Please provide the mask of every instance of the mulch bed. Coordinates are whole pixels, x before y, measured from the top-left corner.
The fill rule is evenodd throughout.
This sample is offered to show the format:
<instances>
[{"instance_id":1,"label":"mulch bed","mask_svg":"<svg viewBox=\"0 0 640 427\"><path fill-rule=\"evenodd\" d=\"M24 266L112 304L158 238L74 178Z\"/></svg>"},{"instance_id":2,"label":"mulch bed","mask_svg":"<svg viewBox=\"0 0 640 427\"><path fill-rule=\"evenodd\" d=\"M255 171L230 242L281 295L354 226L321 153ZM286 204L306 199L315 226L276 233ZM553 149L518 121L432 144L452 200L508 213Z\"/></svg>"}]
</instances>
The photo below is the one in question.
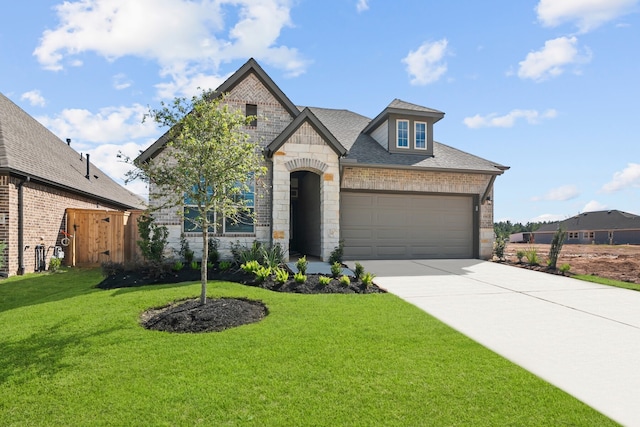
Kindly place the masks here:
<instances>
[{"instance_id":1,"label":"mulch bed","mask_svg":"<svg viewBox=\"0 0 640 427\"><path fill-rule=\"evenodd\" d=\"M203 332L222 331L229 328L260 321L268 314L268 310L262 302L239 298L207 299L206 304L200 304L199 298L176 302L163 307L148 310L141 315L141 323L145 328L170 332ZM254 276L239 269L234 269L223 271L215 268L208 271L208 280L217 280L234 282L249 286L253 286L273 291L306 294L323 294L330 293L353 294L385 293L386 291L374 284L367 286L351 278L352 282L347 286L340 284L337 279L332 279L328 285L319 285L319 275L308 274L306 283L297 283L292 278L283 284L277 283L271 278L259 283ZM164 268L150 266L135 269L113 268L105 279L96 286L101 289L111 289L136 287L159 284L168 284L195 281L200 281L200 271L186 267L179 271L174 271Z\"/></svg>"}]
</instances>

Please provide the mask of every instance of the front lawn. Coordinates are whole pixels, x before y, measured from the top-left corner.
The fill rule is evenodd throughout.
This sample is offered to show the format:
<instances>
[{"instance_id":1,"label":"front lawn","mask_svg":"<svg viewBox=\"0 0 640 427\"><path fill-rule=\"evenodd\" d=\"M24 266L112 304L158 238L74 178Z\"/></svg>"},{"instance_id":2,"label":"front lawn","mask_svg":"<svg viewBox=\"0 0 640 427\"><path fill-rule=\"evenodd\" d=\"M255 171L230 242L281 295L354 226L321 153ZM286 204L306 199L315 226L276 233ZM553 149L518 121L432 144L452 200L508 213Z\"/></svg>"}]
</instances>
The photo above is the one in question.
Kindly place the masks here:
<instances>
[{"instance_id":1,"label":"front lawn","mask_svg":"<svg viewBox=\"0 0 640 427\"><path fill-rule=\"evenodd\" d=\"M612 421L577 400L472 341L392 294L306 295L281 293L227 282L210 282L210 297L244 297L264 301L270 312L263 321L220 332L197 334L174 334L150 331L139 326L139 316L145 309L199 294L199 284L160 285L125 289L103 290L93 288L101 279L99 270L77 270L48 275L33 275L0 281L0 426L193 426L299 426L462 425L466 426L615 425Z\"/></svg>"}]
</instances>

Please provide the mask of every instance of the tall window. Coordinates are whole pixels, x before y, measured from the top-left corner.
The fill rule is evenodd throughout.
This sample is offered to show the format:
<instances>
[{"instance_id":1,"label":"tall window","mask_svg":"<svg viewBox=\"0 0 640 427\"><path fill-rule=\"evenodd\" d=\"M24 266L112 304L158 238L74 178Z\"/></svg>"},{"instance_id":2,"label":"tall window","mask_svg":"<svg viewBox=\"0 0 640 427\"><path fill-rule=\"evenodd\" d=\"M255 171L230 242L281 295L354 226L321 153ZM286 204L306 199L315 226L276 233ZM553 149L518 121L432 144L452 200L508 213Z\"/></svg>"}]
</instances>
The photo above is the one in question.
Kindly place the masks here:
<instances>
[{"instance_id":1,"label":"tall window","mask_svg":"<svg viewBox=\"0 0 640 427\"><path fill-rule=\"evenodd\" d=\"M409 120L397 120L396 125L397 123L397 148L409 148Z\"/></svg>"},{"instance_id":2,"label":"tall window","mask_svg":"<svg viewBox=\"0 0 640 427\"><path fill-rule=\"evenodd\" d=\"M251 121L249 125L254 127L257 126L257 105L253 104L246 104L246 116L255 116L255 118Z\"/></svg>"},{"instance_id":3,"label":"tall window","mask_svg":"<svg viewBox=\"0 0 640 427\"><path fill-rule=\"evenodd\" d=\"M245 208L233 217L227 217L223 218L219 213L209 212L208 217L210 225L209 232L219 234L254 233L254 217L255 205L254 201L255 197L255 184L250 182L247 189L233 196L238 202L243 201ZM183 228L184 232L202 232L202 228L193 222L199 215L195 202L185 195L184 202L184 219Z\"/></svg>"},{"instance_id":4,"label":"tall window","mask_svg":"<svg viewBox=\"0 0 640 427\"><path fill-rule=\"evenodd\" d=\"M236 214L234 218L225 218L224 225L224 233L254 233L254 219L255 205L254 201L255 197L254 193L255 191L254 183L252 182L248 184L248 188L233 197L238 201L244 203L244 209Z\"/></svg>"},{"instance_id":5,"label":"tall window","mask_svg":"<svg viewBox=\"0 0 640 427\"><path fill-rule=\"evenodd\" d=\"M426 149L426 123L422 122L415 122L415 149Z\"/></svg>"}]
</instances>

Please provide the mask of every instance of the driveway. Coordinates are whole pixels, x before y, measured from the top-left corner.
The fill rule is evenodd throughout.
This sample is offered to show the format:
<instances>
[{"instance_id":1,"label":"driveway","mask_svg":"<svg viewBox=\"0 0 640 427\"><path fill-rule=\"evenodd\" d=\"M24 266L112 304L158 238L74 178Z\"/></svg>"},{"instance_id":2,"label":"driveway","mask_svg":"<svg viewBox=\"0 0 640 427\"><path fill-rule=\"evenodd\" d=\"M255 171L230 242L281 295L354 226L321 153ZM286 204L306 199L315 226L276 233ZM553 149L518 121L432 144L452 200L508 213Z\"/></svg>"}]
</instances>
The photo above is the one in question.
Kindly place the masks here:
<instances>
[{"instance_id":1,"label":"driveway","mask_svg":"<svg viewBox=\"0 0 640 427\"><path fill-rule=\"evenodd\" d=\"M366 270L376 274L375 282L381 287L422 309L472 339L567 392L616 421L627 426L640 426L640 292L598 285L577 280L479 260L414 260L410 261L361 261Z\"/></svg>"}]
</instances>

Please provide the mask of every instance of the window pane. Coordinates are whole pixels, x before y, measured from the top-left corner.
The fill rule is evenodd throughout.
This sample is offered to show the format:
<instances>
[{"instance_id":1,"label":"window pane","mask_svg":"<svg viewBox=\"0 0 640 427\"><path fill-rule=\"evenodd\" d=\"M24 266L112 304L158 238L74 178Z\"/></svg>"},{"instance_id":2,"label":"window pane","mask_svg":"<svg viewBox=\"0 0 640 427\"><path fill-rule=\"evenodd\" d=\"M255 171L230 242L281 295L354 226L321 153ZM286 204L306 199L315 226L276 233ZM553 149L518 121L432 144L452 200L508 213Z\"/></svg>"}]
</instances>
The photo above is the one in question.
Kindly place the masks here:
<instances>
[{"instance_id":1,"label":"window pane","mask_svg":"<svg viewBox=\"0 0 640 427\"><path fill-rule=\"evenodd\" d=\"M420 149L425 149L426 147L426 123L421 123L417 122L419 123L415 123L415 148Z\"/></svg>"},{"instance_id":2,"label":"window pane","mask_svg":"<svg viewBox=\"0 0 640 427\"><path fill-rule=\"evenodd\" d=\"M408 140L409 142L408 134L408 130L409 122L405 120L398 120L397 123L397 147L409 147Z\"/></svg>"},{"instance_id":3,"label":"window pane","mask_svg":"<svg viewBox=\"0 0 640 427\"><path fill-rule=\"evenodd\" d=\"M246 116L256 116L256 118L255 119L251 121L250 126L257 126L257 105L253 104L246 104Z\"/></svg>"},{"instance_id":4,"label":"window pane","mask_svg":"<svg viewBox=\"0 0 640 427\"><path fill-rule=\"evenodd\" d=\"M198 225L193 222L199 217L199 213L195 207L184 207L184 215L183 228L184 232L202 232L202 228ZM215 233L215 215L212 211L207 214L210 223L209 232Z\"/></svg>"},{"instance_id":5,"label":"window pane","mask_svg":"<svg viewBox=\"0 0 640 427\"><path fill-rule=\"evenodd\" d=\"M225 233L254 233L253 209L250 209L249 212L244 211L238 213L235 217L231 218L225 218Z\"/></svg>"}]
</instances>

